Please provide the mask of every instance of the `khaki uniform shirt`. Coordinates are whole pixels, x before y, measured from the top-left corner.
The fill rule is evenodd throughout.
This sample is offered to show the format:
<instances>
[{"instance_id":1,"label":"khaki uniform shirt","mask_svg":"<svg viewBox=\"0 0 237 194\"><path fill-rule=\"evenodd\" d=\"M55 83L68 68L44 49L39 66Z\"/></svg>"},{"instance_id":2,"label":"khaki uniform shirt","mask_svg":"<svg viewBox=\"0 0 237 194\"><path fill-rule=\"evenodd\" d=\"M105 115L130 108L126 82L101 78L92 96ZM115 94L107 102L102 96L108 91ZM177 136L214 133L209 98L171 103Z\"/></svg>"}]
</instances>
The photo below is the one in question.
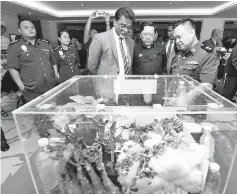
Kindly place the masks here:
<instances>
[{"instance_id":1,"label":"khaki uniform shirt","mask_svg":"<svg viewBox=\"0 0 237 194\"><path fill-rule=\"evenodd\" d=\"M39 93L43 93L54 87L57 83L57 79L54 73L53 67L51 63L52 50L48 41L40 39L36 39L34 45L27 41L22 38L11 43L10 44L7 51L7 57L8 61L7 66L9 68L13 68L19 71L21 79L25 87L28 91Z\"/></svg>"},{"instance_id":2,"label":"khaki uniform shirt","mask_svg":"<svg viewBox=\"0 0 237 194\"><path fill-rule=\"evenodd\" d=\"M216 78L217 70L219 63L219 58L217 54L211 50L205 50L205 47L202 46L200 42L198 42L193 48L185 52L184 51L180 51L174 58L172 62L171 67L170 73L174 75L187 75L198 81L202 83L214 83Z\"/></svg>"},{"instance_id":3,"label":"khaki uniform shirt","mask_svg":"<svg viewBox=\"0 0 237 194\"><path fill-rule=\"evenodd\" d=\"M80 74L79 67L80 64L79 59L79 55L76 48L72 45L70 45L67 51L61 48L60 46L55 49L54 48L53 57L52 63L57 65L60 76L60 82L63 82L67 80L76 75L78 75Z\"/></svg>"}]
</instances>

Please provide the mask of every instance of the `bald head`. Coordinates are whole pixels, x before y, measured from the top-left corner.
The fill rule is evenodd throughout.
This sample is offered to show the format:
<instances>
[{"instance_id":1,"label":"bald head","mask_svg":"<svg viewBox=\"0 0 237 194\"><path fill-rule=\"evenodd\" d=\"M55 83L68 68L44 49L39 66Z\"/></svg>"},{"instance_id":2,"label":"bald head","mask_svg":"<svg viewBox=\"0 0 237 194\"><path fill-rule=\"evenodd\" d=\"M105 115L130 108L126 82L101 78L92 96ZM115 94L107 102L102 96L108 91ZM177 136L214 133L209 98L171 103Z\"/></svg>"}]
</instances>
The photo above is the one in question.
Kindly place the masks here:
<instances>
[{"instance_id":1,"label":"bald head","mask_svg":"<svg viewBox=\"0 0 237 194\"><path fill-rule=\"evenodd\" d=\"M216 28L214 29L213 29L211 34L211 38L218 42L219 41L223 38L223 34L222 30L218 29L220 28Z\"/></svg>"}]
</instances>

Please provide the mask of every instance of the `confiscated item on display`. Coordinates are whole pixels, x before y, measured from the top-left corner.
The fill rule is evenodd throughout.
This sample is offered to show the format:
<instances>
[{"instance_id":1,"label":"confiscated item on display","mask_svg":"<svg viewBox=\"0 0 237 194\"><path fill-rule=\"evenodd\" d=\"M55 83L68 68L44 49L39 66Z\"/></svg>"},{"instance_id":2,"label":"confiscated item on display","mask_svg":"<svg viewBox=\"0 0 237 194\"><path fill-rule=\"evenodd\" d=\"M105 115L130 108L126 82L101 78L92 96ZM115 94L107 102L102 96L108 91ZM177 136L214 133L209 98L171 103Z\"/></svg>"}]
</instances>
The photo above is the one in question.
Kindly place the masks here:
<instances>
[{"instance_id":1,"label":"confiscated item on display","mask_svg":"<svg viewBox=\"0 0 237 194\"><path fill-rule=\"evenodd\" d=\"M220 166L216 163L211 163L210 165L210 169L208 173L205 187L203 194L219 194L221 181L221 178L219 170L220 170Z\"/></svg>"},{"instance_id":2,"label":"confiscated item on display","mask_svg":"<svg viewBox=\"0 0 237 194\"><path fill-rule=\"evenodd\" d=\"M204 133L201 137L200 140L200 144L205 145L208 149L208 153L210 162L214 162L215 145L215 140L212 135L212 133L211 135L212 130L211 126L205 126L204 129Z\"/></svg>"},{"instance_id":3,"label":"confiscated item on display","mask_svg":"<svg viewBox=\"0 0 237 194\"><path fill-rule=\"evenodd\" d=\"M222 131L218 130L212 133L216 143L216 148L220 156L222 161L228 166L231 164L233 157L234 150L234 146L227 135L225 135L225 131Z\"/></svg>"}]
</instances>

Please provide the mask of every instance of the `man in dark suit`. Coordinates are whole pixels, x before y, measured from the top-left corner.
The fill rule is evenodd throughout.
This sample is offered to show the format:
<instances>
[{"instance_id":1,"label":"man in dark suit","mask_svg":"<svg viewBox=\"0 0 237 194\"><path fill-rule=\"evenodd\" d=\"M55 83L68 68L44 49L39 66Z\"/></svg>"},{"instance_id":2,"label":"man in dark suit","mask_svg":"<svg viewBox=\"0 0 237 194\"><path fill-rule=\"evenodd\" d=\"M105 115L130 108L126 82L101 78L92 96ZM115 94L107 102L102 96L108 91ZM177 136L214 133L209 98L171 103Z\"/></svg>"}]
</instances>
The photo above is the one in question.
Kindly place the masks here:
<instances>
[{"instance_id":1,"label":"man in dark suit","mask_svg":"<svg viewBox=\"0 0 237 194\"><path fill-rule=\"evenodd\" d=\"M171 22L168 26L168 35L169 39L165 44L166 53L167 57L167 73L169 74L171 66L172 60L175 56L178 51L178 50L175 43L173 35L173 25Z\"/></svg>"},{"instance_id":2,"label":"man in dark suit","mask_svg":"<svg viewBox=\"0 0 237 194\"><path fill-rule=\"evenodd\" d=\"M152 23L148 22L144 22L141 27L141 31L140 36L142 41L135 45L134 49L133 62L133 74L138 75L153 75L155 74L160 75L162 74L162 70L166 67L166 54L165 50L164 45L158 41L154 42L155 38L156 26Z\"/></svg>"},{"instance_id":3,"label":"man in dark suit","mask_svg":"<svg viewBox=\"0 0 237 194\"><path fill-rule=\"evenodd\" d=\"M223 37L223 31L217 28L213 29L211 34L211 38L203 42L202 44L204 48L210 51L218 53L217 54L218 59L219 57L219 63L217 73L217 78L218 80L223 78L224 74L225 65L226 61L224 58L224 57L226 53L226 49L223 48L222 48L223 44L222 45L221 41ZM223 49L225 50L223 51L222 49Z\"/></svg>"},{"instance_id":4,"label":"man in dark suit","mask_svg":"<svg viewBox=\"0 0 237 194\"><path fill-rule=\"evenodd\" d=\"M216 28L212 30L211 37L210 39L206 40L202 43L205 47L207 47L208 50L212 50L210 49L214 50L215 47L221 46L220 43L220 42L223 37L223 33L220 29Z\"/></svg>"},{"instance_id":5,"label":"man in dark suit","mask_svg":"<svg viewBox=\"0 0 237 194\"><path fill-rule=\"evenodd\" d=\"M92 74L103 75L105 74L110 75L118 75L131 74L131 68L133 56L133 48L135 44L133 39L128 36L130 30L132 30L132 26L135 19L135 16L133 10L127 7L122 7L116 11L115 16L114 23L114 27L109 31L101 33L95 35L93 39L89 50L88 67Z\"/></svg>"},{"instance_id":6,"label":"man in dark suit","mask_svg":"<svg viewBox=\"0 0 237 194\"><path fill-rule=\"evenodd\" d=\"M233 98L235 95L237 91L237 44L236 44L232 51L230 56L228 60L226 65L226 69L225 71L227 75L228 82L227 87L225 93L225 97L232 101L232 102L236 102Z\"/></svg>"}]
</instances>

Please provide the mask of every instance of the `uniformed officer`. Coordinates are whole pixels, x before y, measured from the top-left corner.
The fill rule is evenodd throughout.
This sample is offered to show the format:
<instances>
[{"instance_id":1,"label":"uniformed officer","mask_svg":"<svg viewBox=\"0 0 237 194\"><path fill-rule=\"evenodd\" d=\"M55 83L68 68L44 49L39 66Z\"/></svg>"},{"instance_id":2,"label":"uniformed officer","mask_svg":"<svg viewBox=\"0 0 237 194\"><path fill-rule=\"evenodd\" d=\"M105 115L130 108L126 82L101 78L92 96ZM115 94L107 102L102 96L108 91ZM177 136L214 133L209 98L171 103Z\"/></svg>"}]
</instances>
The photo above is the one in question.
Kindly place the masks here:
<instances>
[{"instance_id":1,"label":"uniformed officer","mask_svg":"<svg viewBox=\"0 0 237 194\"><path fill-rule=\"evenodd\" d=\"M226 88L225 89L225 97L233 102L235 102L237 101L233 99L237 91L237 44L236 44L233 49L226 65L226 67L225 71L227 75L228 83Z\"/></svg>"},{"instance_id":2,"label":"uniformed officer","mask_svg":"<svg viewBox=\"0 0 237 194\"><path fill-rule=\"evenodd\" d=\"M69 79L75 75L79 75L80 74L79 67L80 66L79 57L77 50L74 45L70 45L70 40L69 33L66 31L60 31L58 35L58 39L60 42L60 46L59 46L54 50L53 54L53 58L52 63L57 66L58 72L57 70L56 74L59 79L61 83Z\"/></svg>"},{"instance_id":3,"label":"uniformed officer","mask_svg":"<svg viewBox=\"0 0 237 194\"><path fill-rule=\"evenodd\" d=\"M54 72L53 67L50 61L52 54L52 50L49 41L41 39L36 39L36 30L33 23L31 21L23 19L19 21L18 25L19 29L18 29L22 36L22 38L10 43L7 52L7 57L8 61L7 65L10 73L13 79L23 93L26 101L28 102L44 93L55 86L57 82L57 79Z\"/></svg>"},{"instance_id":4,"label":"uniformed officer","mask_svg":"<svg viewBox=\"0 0 237 194\"><path fill-rule=\"evenodd\" d=\"M159 41L155 43L154 44L156 27L153 23L144 22L141 27L141 32L140 36L141 40L139 43L135 45L134 49L133 60L133 64L132 68L133 74L138 75L155 75L153 74L161 75L166 65L167 60L166 55L165 47Z\"/></svg>"},{"instance_id":5,"label":"uniformed officer","mask_svg":"<svg viewBox=\"0 0 237 194\"><path fill-rule=\"evenodd\" d=\"M221 29L216 28L212 30L211 37L210 39L203 41L203 45L204 43L205 47L207 47L206 49L210 50L210 49L215 51L214 48L221 45L219 45L219 44L221 40L223 37L223 31L219 30Z\"/></svg>"},{"instance_id":6,"label":"uniformed officer","mask_svg":"<svg viewBox=\"0 0 237 194\"><path fill-rule=\"evenodd\" d=\"M212 52L212 49L206 49L198 40L196 36L195 30L195 26L194 22L190 19L183 19L179 21L174 25L174 36L177 46L180 51L174 58L172 62L171 69L171 73L174 75L187 75L209 87L212 88L216 77L217 69L219 62L219 58L216 52Z\"/></svg>"},{"instance_id":7,"label":"uniformed officer","mask_svg":"<svg viewBox=\"0 0 237 194\"><path fill-rule=\"evenodd\" d=\"M227 51L222 45L221 41L223 37L223 31L217 28L216 28L212 30L211 37L210 39L206 40L202 43L202 46L206 49L210 51L211 50L213 50L213 52L217 52L217 53L219 56L219 62L217 74L217 79L222 79L224 76L224 71L226 62L225 57L225 55Z\"/></svg>"}]
</instances>

